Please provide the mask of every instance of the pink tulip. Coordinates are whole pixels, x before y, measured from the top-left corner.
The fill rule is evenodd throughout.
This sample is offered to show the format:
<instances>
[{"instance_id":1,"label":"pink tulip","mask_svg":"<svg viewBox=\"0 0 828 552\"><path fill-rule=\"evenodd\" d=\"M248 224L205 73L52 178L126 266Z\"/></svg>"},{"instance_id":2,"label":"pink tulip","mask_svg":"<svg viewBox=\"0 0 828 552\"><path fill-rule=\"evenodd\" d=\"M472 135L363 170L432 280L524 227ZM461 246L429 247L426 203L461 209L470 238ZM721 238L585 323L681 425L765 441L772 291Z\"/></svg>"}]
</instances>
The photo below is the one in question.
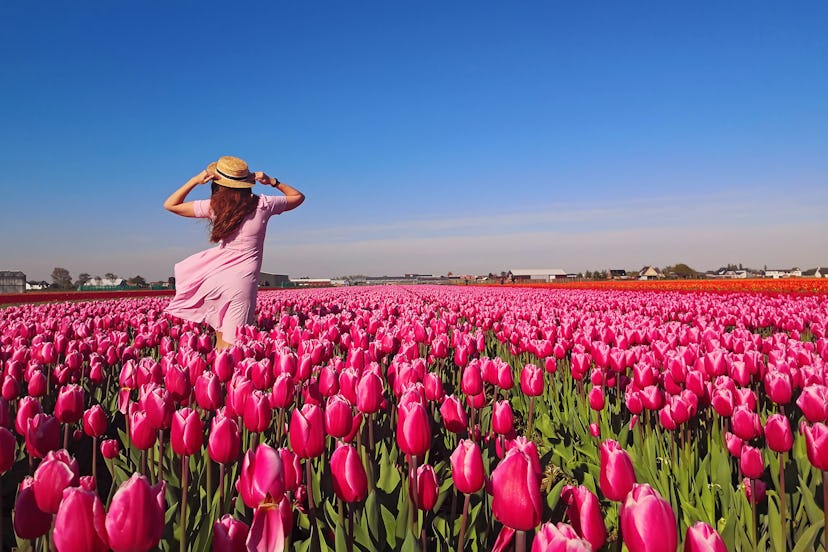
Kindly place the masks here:
<instances>
[{"instance_id":1,"label":"pink tulip","mask_svg":"<svg viewBox=\"0 0 828 552\"><path fill-rule=\"evenodd\" d=\"M422 458L431 446L431 430L429 417L425 407L420 401L410 400L399 405L398 411L396 436L398 445L404 454L417 456Z\"/></svg>"},{"instance_id":2,"label":"pink tulip","mask_svg":"<svg viewBox=\"0 0 828 552\"><path fill-rule=\"evenodd\" d=\"M288 407L293 402L295 386L292 379L291 374L283 373L276 377L270 399L272 407L283 409Z\"/></svg>"},{"instance_id":3,"label":"pink tulip","mask_svg":"<svg viewBox=\"0 0 828 552\"><path fill-rule=\"evenodd\" d=\"M562 523L555 525L549 522L543 524L536 534L532 544L531 552L592 552L593 548L587 540L580 537L572 526Z\"/></svg>"},{"instance_id":4,"label":"pink tulip","mask_svg":"<svg viewBox=\"0 0 828 552\"><path fill-rule=\"evenodd\" d=\"M791 401L793 392L791 379L789 375L785 373L777 371L768 371L765 376L764 381L764 388L768 397L775 403L779 405L783 405L787 404Z\"/></svg>"},{"instance_id":5,"label":"pink tulip","mask_svg":"<svg viewBox=\"0 0 828 552\"><path fill-rule=\"evenodd\" d=\"M34 370L29 377L27 387L28 395L32 397L43 397L46 393L47 380L46 376L42 370ZM12 379L9 385L11 386L13 381L16 386L17 381ZM18 394L15 390L14 397ZM11 389L9 393L11 396ZM8 398L14 398L13 396Z\"/></svg>"},{"instance_id":6,"label":"pink tulip","mask_svg":"<svg viewBox=\"0 0 828 552\"><path fill-rule=\"evenodd\" d=\"M760 504L766 499L766 484L760 479L752 480L748 478L744 478L743 483L746 497L749 503L753 503ZM753 496L753 489L755 486L756 496Z\"/></svg>"},{"instance_id":7,"label":"pink tulip","mask_svg":"<svg viewBox=\"0 0 828 552\"><path fill-rule=\"evenodd\" d=\"M116 457L119 453L119 444L117 440L112 439L101 441L100 447L101 453L106 459L112 459Z\"/></svg>"},{"instance_id":8,"label":"pink tulip","mask_svg":"<svg viewBox=\"0 0 828 552\"><path fill-rule=\"evenodd\" d=\"M325 445L324 422L324 416L321 409L317 405L306 404L300 409L296 409L292 412L290 421L289 438L291 446L298 456L305 459L319 456L323 453Z\"/></svg>"},{"instance_id":9,"label":"pink tulip","mask_svg":"<svg viewBox=\"0 0 828 552\"><path fill-rule=\"evenodd\" d=\"M571 524L577 534L588 541L595 550L601 549L606 540L606 530L598 499L593 493L583 486L574 487L570 486L564 486L561 497L568 505L567 514Z\"/></svg>"},{"instance_id":10,"label":"pink tulip","mask_svg":"<svg viewBox=\"0 0 828 552\"><path fill-rule=\"evenodd\" d=\"M212 552L246 552L246 541L249 531L249 526L245 523L232 517L230 514L226 514L213 524L213 533Z\"/></svg>"},{"instance_id":11,"label":"pink tulip","mask_svg":"<svg viewBox=\"0 0 828 552\"><path fill-rule=\"evenodd\" d=\"M334 490L338 498L346 502L354 502L363 500L367 494L367 476L359 454L352 445L339 445L331 456L330 465Z\"/></svg>"},{"instance_id":12,"label":"pink tulip","mask_svg":"<svg viewBox=\"0 0 828 552\"><path fill-rule=\"evenodd\" d=\"M539 396L543 393L544 385L544 373L542 369L533 364L525 364L521 372L520 381L521 391L527 396Z\"/></svg>"},{"instance_id":13,"label":"pink tulip","mask_svg":"<svg viewBox=\"0 0 828 552\"><path fill-rule=\"evenodd\" d=\"M53 534L53 540L58 552L72 552L80 550L95 552L105 552L109 550L108 537L105 527L106 516L103 504L95 491L77 488L66 488L56 516Z\"/></svg>"},{"instance_id":14,"label":"pink tulip","mask_svg":"<svg viewBox=\"0 0 828 552\"><path fill-rule=\"evenodd\" d=\"M737 436L729 432L725 432L725 441L726 447L732 456L737 457L741 455L742 448L744 445L744 441Z\"/></svg>"},{"instance_id":15,"label":"pink tulip","mask_svg":"<svg viewBox=\"0 0 828 552\"><path fill-rule=\"evenodd\" d=\"M675 552L678 538L675 515L669 503L661 497L659 493L646 484L636 484L628 495L622 507L620 516L623 539L630 552Z\"/></svg>"},{"instance_id":16,"label":"pink tulip","mask_svg":"<svg viewBox=\"0 0 828 552\"><path fill-rule=\"evenodd\" d=\"M735 408L731 420L734 433L743 440L749 441L762 435L762 428L761 421L757 413L753 412L746 406L740 405Z\"/></svg>"},{"instance_id":17,"label":"pink tulip","mask_svg":"<svg viewBox=\"0 0 828 552\"><path fill-rule=\"evenodd\" d=\"M79 471L78 462L65 450L48 452L35 472L32 486L38 507L41 511L53 514L57 512L65 489L69 487L77 487L79 483Z\"/></svg>"},{"instance_id":18,"label":"pink tulip","mask_svg":"<svg viewBox=\"0 0 828 552\"><path fill-rule=\"evenodd\" d=\"M742 448L740 456L740 468L743 474L749 478L754 479L760 479L764 472L764 465L761 451L754 447L745 444Z\"/></svg>"},{"instance_id":19,"label":"pink tulip","mask_svg":"<svg viewBox=\"0 0 828 552\"><path fill-rule=\"evenodd\" d=\"M241 442L240 429L235 419L222 415L217 415L212 421L210 433L208 439L208 452L212 460L218 463L227 465L235 462L238 458L241 451Z\"/></svg>"},{"instance_id":20,"label":"pink tulip","mask_svg":"<svg viewBox=\"0 0 828 552\"><path fill-rule=\"evenodd\" d=\"M359 380L356 387L356 405L358 410L364 414L371 414L379 411L383 398L384 385L380 376L372 371L366 371Z\"/></svg>"},{"instance_id":21,"label":"pink tulip","mask_svg":"<svg viewBox=\"0 0 828 552\"><path fill-rule=\"evenodd\" d=\"M629 455L616 441L607 439L600 445L600 488L604 495L611 500L618 502L623 501L636 482L636 475Z\"/></svg>"},{"instance_id":22,"label":"pink tulip","mask_svg":"<svg viewBox=\"0 0 828 552\"><path fill-rule=\"evenodd\" d=\"M295 492L301 482L303 475L302 465L300 459L289 448L280 448L278 451L282 460L284 476L284 482L285 490L291 492Z\"/></svg>"},{"instance_id":23,"label":"pink tulip","mask_svg":"<svg viewBox=\"0 0 828 552\"><path fill-rule=\"evenodd\" d=\"M445 396L445 393L442 381L436 373L430 372L425 375L423 381L426 393L426 397L428 401L441 402Z\"/></svg>"},{"instance_id":24,"label":"pink tulip","mask_svg":"<svg viewBox=\"0 0 828 552\"><path fill-rule=\"evenodd\" d=\"M792 448L793 442L793 437L792 432L788 418L781 414L774 414L769 417L766 422L764 431L767 444L773 451L781 453L787 452Z\"/></svg>"},{"instance_id":25,"label":"pink tulip","mask_svg":"<svg viewBox=\"0 0 828 552\"><path fill-rule=\"evenodd\" d=\"M800 408L808 421L812 423L823 422L828 422L828 386L814 384L804 388L796 403Z\"/></svg>"},{"instance_id":26,"label":"pink tulip","mask_svg":"<svg viewBox=\"0 0 828 552\"><path fill-rule=\"evenodd\" d=\"M481 370L479 362L475 361L468 363L463 370L461 380L461 390L466 395L477 395L483 392L483 383Z\"/></svg>"},{"instance_id":27,"label":"pink tulip","mask_svg":"<svg viewBox=\"0 0 828 552\"><path fill-rule=\"evenodd\" d=\"M471 494L475 493L481 489L484 483L485 476L482 455L480 448L472 440L464 439L459 442L457 447L450 457L452 469L452 475L456 488L461 492L467 494Z\"/></svg>"},{"instance_id":28,"label":"pink tulip","mask_svg":"<svg viewBox=\"0 0 828 552\"><path fill-rule=\"evenodd\" d=\"M26 441L26 448L28 453L35 458L42 458L46 456L49 451L57 450L60 445L60 425L57 419L51 416L44 414L37 414L27 421L28 426L25 433Z\"/></svg>"},{"instance_id":29,"label":"pink tulip","mask_svg":"<svg viewBox=\"0 0 828 552\"><path fill-rule=\"evenodd\" d=\"M494 515L501 523L516 530L525 531L531 530L540 523L542 508L542 502L540 492L540 474L535 467L538 463L537 456L533 459L528 449L520 447L514 447L507 452L505 457L497 466L492 473L491 478L493 498L491 507Z\"/></svg>"},{"instance_id":30,"label":"pink tulip","mask_svg":"<svg viewBox=\"0 0 828 552\"><path fill-rule=\"evenodd\" d=\"M514 417L510 402L503 400L494 402L492 416L492 430L496 433L502 435L510 433L514 428Z\"/></svg>"},{"instance_id":31,"label":"pink tulip","mask_svg":"<svg viewBox=\"0 0 828 552\"><path fill-rule=\"evenodd\" d=\"M250 432L261 433L272 424L273 413L269 398L258 390L254 390L249 396L245 403L243 414L243 422L245 426Z\"/></svg>"},{"instance_id":32,"label":"pink tulip","mask_svg":"<svg viewBox=\"0 0 828 552\"><path fill-rule=\"evenodd\" d=\"M137 408L136 410L129 415L129 428L130 438L134 447L139 450L148 450L156 443L158 427L154 426L150 418L146 412Z\"/></svg>"},{"instance_id":33,"label":"pink tulip","mask_svg":"<svg viewBox=\"0 0 828 552\"><path fill-rule=\"evenodd\" d=\"M105 525L109 540L109 546L116 552L145 552L157 546L163 534L165 524L164 515L166 510L164 497L165 485L163 481L153 486L149 484L147 478L135 473L130 479L120 485L112 499L106 518Z\"/></svg>"},{"instance_id":34,"label":"pink tulip","mask_svg":"<svg viewBox=\"0 0 828 552\"><path fill-rule=\"evenodd\" d=\"M22 539L27 539L32 540L40 537L48 533L51 527L52 519L52 514L43 511L38 508L34 493L32 486L34 481L32 477L26 477L21 484L14 506L14 523L13 525L15 534Z\"/></svg>"},{"instance_id":35,"label":"pink tulip","mask_svg":"<svg viewBox=\"0 0 828 552\"><path fill-rule=\"evenodd\" d=\"M106 414L100 404L96 404L84 412L83 417L83 427L86 434L91 437L99 437L105 433L108 425Z\"/></svg>"},{"instance_id":36,"label":"pink tulip","mask_svg":"<svg viewBox=\"0 0 828 552\"><path fill-rule=\"evenodd\" d=\"M460 433L466 431L468 423L465 410L457 397L453 395L448 395L444 400L440 408L440 413L443 419L444 424L447 430L453 433Z\"/></svg>"},{"instance_id":37,"label":"pink tulip","mask_svg":"<svg viewBox=\"0 0 828 552\"><path fill-rule=\"evenodd\" d=\"M239 478L236 483L236 487L244 503L250 508L256 508L270 497L271 500L280 500L284 493L285 487L284 469L281 454L266 444L260 444L255 451L249 449L244 457Z\"/></svg>"},{"instance_id":38,"label":"pink tulip","mask_svg":"<svg viewBox=\"0 0 828 552\"><path fill-rule=\"evenodd\" d=\"M698 522L692 526L688 527L685 539L684 552L727 552L726 546L721 536L710 526L703 522Z\"/></svg>"},{"instance_id":39,"label":"pink tulip","mask_svg":"<svg viewBox=\"0 0 828 552\"><path fill-rule=\"evenodd\" d=\"M247 552L268 552L284 550L285 542L285 535L290 533L292 529L292 523L290 505L287 498L282 498L277 503L267 502L255 508L253 518L245 544Z\"/></svg>"},{"instance_id":40,"label":"pink tulip","mask_svg":"<svg viewBox=\"0 0 828 552\"><path fill-rule=\"evenodd\" d=\"M433 509L439 496L439 484L433 467L429 464L421 464L417 470L417 505L420 510L429 511Z\"/></svg>"},{"instance_id":41,"label":"pink tulip","mask_svg":"<svg viewBox=\"0 0 828 552\"><path fill-rule=\"evenodd\" d=\"M221 381L213 372L203 372L195 381L194 391L196 402L201 409L211 412L215 411L222 406L224 402L224 398L222 390Z\"/></svg>"},{"instance_id":42,"label":"pink tulip","mask_svg":"<svg viewBox=\"0 0 828 552\"><path fill-rule=\"evenodd\" d=\"M167 429L171 426L172 417L175 407L172 398L167 390L156 386L151 389L148 393L142 395L140 403L146 415L146 421L154 432L160 429Z\"/></svg>"},{"instance_id":43,"label":"pink tulip","mask_svg":"<svg viewBox=\"0 0 828 552\"><path fill-rule=\"evenodd\" d=\"M171 443L174 453L179 456L192 456L201 450L204 438L203 422L196 411L189 408L184 408L175 412L172 419L170 438Z\"/></svg>"},{"instance_id":44,"label":"pink tulip","mask_svg":"<svg viewBox=\"0 0 828 552\"><path fill-rule=\"evenodd\" d=\"M328 435L336 438L340 438L344 437L350 433L353 425L352 408L343 395L336 394L328 398L325 410L325 430Z\"/></svg>"},{"instance_id":45,"label":"pink tulip","mask_svg":"<svg viewBox=\"0 0 828 552\"><path fill-rule=\"evenodd\" d=\"M821 422L808 426L803 422L800 428L800 432L804 434L806 442L806 449L808 458L811 464L816 468L823 471L828 471L828 426Z\"/></svg>"}]
</instances>

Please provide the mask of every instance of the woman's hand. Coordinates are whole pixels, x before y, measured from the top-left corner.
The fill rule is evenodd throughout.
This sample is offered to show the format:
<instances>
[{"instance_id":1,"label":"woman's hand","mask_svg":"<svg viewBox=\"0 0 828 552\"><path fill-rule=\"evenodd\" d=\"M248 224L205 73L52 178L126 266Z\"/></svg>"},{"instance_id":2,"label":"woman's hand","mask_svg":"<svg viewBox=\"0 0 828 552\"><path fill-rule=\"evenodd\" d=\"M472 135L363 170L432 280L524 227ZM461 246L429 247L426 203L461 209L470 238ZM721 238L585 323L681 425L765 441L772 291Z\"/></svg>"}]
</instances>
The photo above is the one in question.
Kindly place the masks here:
<instances>
[{"instance_id":1,"label":"woman's hand","mask_svg":"<svg viewBox=\"0 0 828 552\"><path fill-rule=\"evenodd\" d=\"M205 184L217 178L217 175L207 169L206 169L197 174L193 179L198 185Z\"/></svg>"},{"instance_id":2,"label":"woman's hand","mask_svg":"<svg viewBox=\"0 0 828 552\"><path fill-rule=\"evenodd\" d=\"M280 182L276 179L267 175L263 172L254 172L255 181L274 187Z\"/></svg>"}]
</instances>

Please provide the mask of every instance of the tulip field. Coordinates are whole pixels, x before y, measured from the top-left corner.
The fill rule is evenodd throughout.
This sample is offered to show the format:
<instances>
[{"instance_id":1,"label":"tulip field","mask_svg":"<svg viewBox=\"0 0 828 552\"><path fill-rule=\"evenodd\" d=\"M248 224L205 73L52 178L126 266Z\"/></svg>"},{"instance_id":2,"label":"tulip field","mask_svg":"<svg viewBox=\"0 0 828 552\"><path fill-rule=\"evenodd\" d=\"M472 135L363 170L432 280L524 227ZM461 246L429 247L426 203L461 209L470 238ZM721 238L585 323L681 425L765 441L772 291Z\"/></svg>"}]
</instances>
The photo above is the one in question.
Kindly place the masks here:
<instances>
[{"instance_id":1,"label":"tulip field","mask_svg":"<svg viewBox=\"0 0 828 552\"><path fill-rule=\"evenodd\" d=\"M169 296L13 305L0 309L0 435L1 540L4 550L141 552L150 550L535 551L825 551L828 481L828 293L725 292L456 286L390 286L259 292L255 324L240 329L233 347L216 352L211 329L164 314Z\"/></svg>"}]
</instances>

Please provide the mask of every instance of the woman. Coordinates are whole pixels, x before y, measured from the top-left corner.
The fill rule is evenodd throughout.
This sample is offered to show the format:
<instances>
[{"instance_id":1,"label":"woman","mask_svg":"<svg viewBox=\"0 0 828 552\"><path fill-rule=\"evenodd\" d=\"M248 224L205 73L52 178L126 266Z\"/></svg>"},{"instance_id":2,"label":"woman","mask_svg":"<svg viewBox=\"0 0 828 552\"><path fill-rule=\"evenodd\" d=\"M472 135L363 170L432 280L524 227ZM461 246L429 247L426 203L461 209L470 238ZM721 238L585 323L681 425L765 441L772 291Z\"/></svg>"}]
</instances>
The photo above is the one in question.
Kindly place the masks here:
<instances>
[{"instance_id":1,"label":"woman","mask_svg":"<svg viewBox=\"0 0 828 552\"><path fill-rule=\"evenodd\" d=\"M222 349L234 343L237 327L254 322L257 290L267 223L270 217L298 207L304 200L304 195L292 187L261 172L250 173L244 160L225 155L191 179L166 199L164 207L171 212L186 217L210 218L210 241L219 245L193 255L175 265L176 295L165 311L171 315L198 323L206 322L216 330L216 349ZM185 202L186 197L194 187L212 181L212 199ZM251 189L257 182L272 186L283 192L283 196L254 195Z\"/></svg>"}]
</instances>

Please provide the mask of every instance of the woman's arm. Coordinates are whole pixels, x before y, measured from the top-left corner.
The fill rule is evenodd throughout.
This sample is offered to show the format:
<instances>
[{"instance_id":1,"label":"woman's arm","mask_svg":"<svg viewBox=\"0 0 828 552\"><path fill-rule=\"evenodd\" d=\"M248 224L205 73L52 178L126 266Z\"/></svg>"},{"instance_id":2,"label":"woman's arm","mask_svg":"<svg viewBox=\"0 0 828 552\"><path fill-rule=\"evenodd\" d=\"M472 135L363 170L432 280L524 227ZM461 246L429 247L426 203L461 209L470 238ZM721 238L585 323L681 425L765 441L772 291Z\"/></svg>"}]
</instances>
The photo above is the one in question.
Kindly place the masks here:
<instances>
[{"instance_id":1,"label":"woman's arm","mask_svg":"<svg viewBox=\"0 0 828 552\"><path fill-rule=\"evenodd\" d=\"M285 212L294 209L303 203L305 198L304 194L291 186L265 174L262 172L255 172L255 177L258 182L269 185L276 188L286 196L286 203Z\"/></svg>"},{"instance_id":2,"label":"woman's arm","mask_svg":"<svg viewBox=\"0 0 828 552\"><path fill-rule=\"evenodd\" d=\"M193 202L183 202L191 190L197 186L211 181L216 176L205 170L190 179L183 185L169 196L164 203L164 208L169 211L184 217L194 217Z\"/></svg>"}]
</instances>

